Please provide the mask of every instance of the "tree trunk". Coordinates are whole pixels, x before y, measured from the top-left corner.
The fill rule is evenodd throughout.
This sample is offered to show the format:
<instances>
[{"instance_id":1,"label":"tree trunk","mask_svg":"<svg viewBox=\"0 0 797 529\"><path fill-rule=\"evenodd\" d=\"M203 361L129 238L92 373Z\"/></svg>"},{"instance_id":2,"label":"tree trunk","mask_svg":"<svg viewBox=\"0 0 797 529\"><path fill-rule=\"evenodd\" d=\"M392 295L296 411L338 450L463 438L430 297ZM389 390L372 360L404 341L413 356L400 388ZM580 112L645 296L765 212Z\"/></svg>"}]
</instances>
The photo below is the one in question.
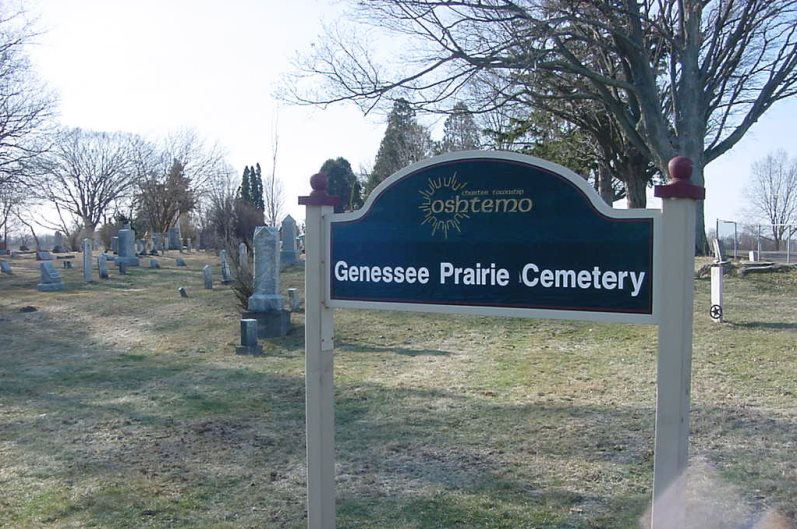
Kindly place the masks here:
<instances>
[{"instance_id":1,"label":"tree trunk","mask_svg":"<svg viewBox=\"0 0 797 529\"><path fill-rule=\"evenodd\" d=\"M598 190L601 197L608 205L612 206L614 198L614 191L612 185L612 176L609 167L602 163L599 166L597 175L598 183Z\"/></svg>"},{"instance_id":2,"label":"tree trunk","mask_svg":"<svg viewBox=\"0 0 797 529\"><path fill-rule=\"evenodd\" d=\"M647 185L645 180L644 171L643 173L637 174L625 175L624 182L626 190L626 202L629 209L646 207L646 189Z\"/></svg>"}]
</instances>

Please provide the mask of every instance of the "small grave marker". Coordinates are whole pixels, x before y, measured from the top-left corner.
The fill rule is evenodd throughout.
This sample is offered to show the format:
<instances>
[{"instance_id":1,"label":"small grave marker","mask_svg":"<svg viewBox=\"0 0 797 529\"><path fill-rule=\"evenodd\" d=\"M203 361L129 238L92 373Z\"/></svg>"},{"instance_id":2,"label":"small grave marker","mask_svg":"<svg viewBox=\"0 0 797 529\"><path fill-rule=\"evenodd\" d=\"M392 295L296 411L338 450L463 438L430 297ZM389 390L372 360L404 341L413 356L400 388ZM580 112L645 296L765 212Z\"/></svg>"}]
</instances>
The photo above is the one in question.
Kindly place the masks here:
<instances>
[{"instance_id":1,"label":"small grave marker","mask_svg":"<svg viewBox=\"0 0 797 529\"><path fill-rule=\"evenodd\" d=\"M64 290L65 287L61 277L51 261L44 261L40 263L40 282L37 286L37 290L44 292L57 291Z\"/></svg>"},{"instance_id":2,"label":"small grave marker","mask_svg":"<svg viewBox=\"0 0 797 529\"><path fill-rule=\"evenodd\" d=\"M213 289L212 268L210 265L205 265L202 270L203 274L204 284L205 289Z\"/></svg>"},{"instance_id":3,"label":"small grave marker","mask_svg":"<svg viewBox=\"0 0 797 529\"><path fill-rule=\"evenodd\" d=\"M240 322L241 344L235 348L236 354L249 354L257 356L263 353L262 348L258 343L258 323L256 319L241 319Z\"/></svg>"}]
</instances>

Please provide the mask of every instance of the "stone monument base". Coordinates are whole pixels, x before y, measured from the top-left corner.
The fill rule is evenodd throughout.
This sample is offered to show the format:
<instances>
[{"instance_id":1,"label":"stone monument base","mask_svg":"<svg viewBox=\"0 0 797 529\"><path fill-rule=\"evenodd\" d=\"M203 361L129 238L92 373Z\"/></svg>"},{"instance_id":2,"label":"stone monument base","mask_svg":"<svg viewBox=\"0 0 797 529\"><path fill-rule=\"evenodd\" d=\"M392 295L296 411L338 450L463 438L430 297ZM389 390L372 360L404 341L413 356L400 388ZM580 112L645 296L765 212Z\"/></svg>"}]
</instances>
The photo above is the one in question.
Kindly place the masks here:
<instances>
[{"instance_id":1,"label":"stone monument base","mask_svg":"<svg viewBox=\"0 0 797 529\"><path fill-rule=\"evenodd\" d=\"M235 353L239 355L244 355L263 356L263 350L260 345L236 345L235 348Z\"/></svg>"},{"instance_id":2,"label":"stone monument base","mask_svg":"<svg viewBox=\"0 0 797 529\"><path fill-rule=\"evenodd\" d=\"M37 290L44 292L61 291L65 289L64 283L41 283L37 285Z\"/></svg>"},{"instance_id":3,"label":"stone monument base","mask_svg":"<svg viewBox=\"0 0 797 529\"><path fill-rule=\"evenodd\" d=\"M119 265L123 263L130 267L136 267L140 266L140 262L138 257L121 257L117 256L114 260L115 264Z\"/></svg>"},{"instance_id":4,"label":"stone monument base","mask_svg":"<svg viewBox=\"0 0 797 529\"><path fill-rule=\"evenodd\" d=\"M290 312L286 310L280 309L281 310L260 312L250 311L243 311L241 319L253 319L257 320L257 334L258 338L268 338L285 336L290 331Z\"/></svg>"}]
</instances>

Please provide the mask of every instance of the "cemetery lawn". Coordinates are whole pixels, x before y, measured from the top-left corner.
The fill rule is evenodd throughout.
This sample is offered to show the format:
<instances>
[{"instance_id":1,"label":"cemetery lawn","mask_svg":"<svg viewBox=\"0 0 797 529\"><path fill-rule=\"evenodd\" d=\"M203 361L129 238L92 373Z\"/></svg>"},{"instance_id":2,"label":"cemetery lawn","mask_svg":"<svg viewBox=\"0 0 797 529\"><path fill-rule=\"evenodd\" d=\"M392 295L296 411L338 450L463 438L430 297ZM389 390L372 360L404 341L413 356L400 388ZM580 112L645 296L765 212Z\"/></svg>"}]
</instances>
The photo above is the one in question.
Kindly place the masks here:
<instances>
[{"instance_id":1,"label":"cemetery lawn","mask_svg":"<svg viewBox=\"0 0 797 529\"><path fill-rule=\"evenodd\" d=\"M218 285L218 257L203 253L189 254L187 270L174 267L173 254L161 270L131 269L128 275L84 286L80 269L62 270L66 291L38 293L38 267L33 260L13 259L14 276L0 276L0 528L305 528L304 371L302 313L291 315L295 330L283 339L260 341L268 355L256 358L232 354L239 337L239 314L231 288ZM646 326L337 310L335 375L338 528L430 529L437 528L548 529L634 528L648 508L652 486L655 385L656 328ZM732 528L773 508L785 523L797 524L797 272L726 278L726 324L708 321L709 280L696 280L691 436L692 528ZM282 274L282 288L303 287L303 269L296 267ZM210 263L215 267L216 288L202 289L201 266ZM187 286L189 298L179 297L178 286Z\"/></svg>"}]
</instances>

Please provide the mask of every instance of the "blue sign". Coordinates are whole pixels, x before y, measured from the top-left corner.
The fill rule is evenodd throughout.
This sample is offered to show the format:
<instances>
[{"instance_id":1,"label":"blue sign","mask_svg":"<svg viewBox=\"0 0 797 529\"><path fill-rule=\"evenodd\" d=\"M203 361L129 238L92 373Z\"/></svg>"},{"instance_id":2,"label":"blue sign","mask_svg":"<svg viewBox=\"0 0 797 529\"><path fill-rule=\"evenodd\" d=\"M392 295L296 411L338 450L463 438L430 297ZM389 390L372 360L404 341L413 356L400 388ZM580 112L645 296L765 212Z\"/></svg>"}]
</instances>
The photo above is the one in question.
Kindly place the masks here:
<instances>
[{"instance_id":1,"label":"blue sign","mask_svg":"<svg viewBox=\"0 0 797 529\"><path fill-rule=\"evenodd\" d=\"M354 302L367 305L394 304L522 309L653 315L654 222L659 212L611 210L582 178L558 166L527 156L496 153L471 153L439 157L397 173L379 186L361 211L331 216L329 258L329 301Z\"/></svg>"}]
</instances>

